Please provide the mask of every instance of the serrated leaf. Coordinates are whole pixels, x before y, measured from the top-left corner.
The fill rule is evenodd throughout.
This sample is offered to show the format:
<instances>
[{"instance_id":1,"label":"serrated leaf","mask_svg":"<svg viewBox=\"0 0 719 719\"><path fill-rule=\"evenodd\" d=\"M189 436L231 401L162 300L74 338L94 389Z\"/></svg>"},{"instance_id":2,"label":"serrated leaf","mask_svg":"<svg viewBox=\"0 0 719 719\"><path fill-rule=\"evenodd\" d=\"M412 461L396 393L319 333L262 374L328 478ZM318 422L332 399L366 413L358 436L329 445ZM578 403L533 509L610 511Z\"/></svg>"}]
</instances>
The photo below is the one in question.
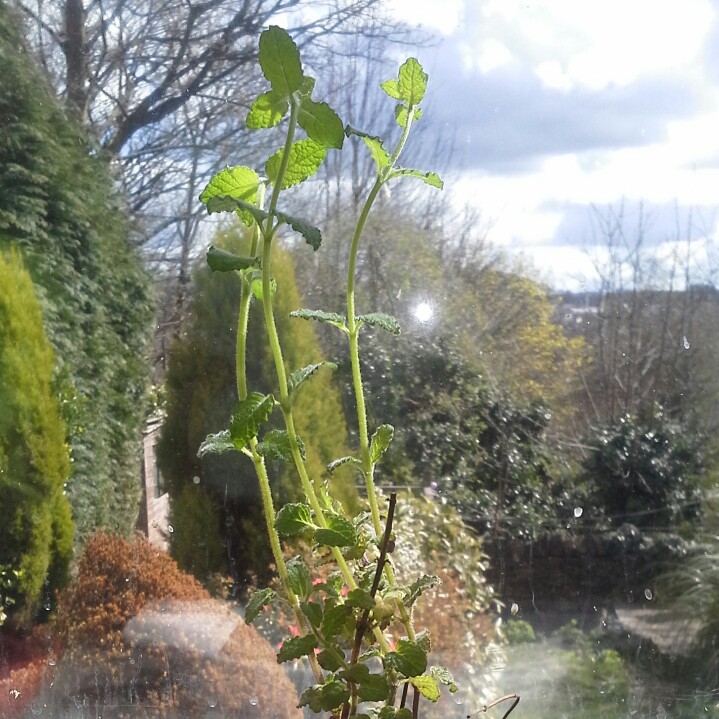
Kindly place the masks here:
<instances>
[{"instance_id":1,"label":"serrated leaf","mask_svg":"<svg viewBox=\"0 0 719 719\"><path fill-rule=\"evenodd\" d=\"M289 435L286 430L275 429L266 434L261 442L259 442L256 449L259 454L269 460L280 461L291 463L295 460L292 455L291 445ZM305 445L301 438L298 436L296 437L302 459L306 459Z\"/></svg>"},{"instance_id":2,"label":"serrated leaf","mask_svg":"<svg viewBox=\"0 0 719 719\"><path fill-rule=\"evenodd\" d=\"M336 679L333 679L322 685L317 684L310 687L301 694L298 706L309 706L314 713L329 712L345 703L350 698L350 691L346 684Z\"/></svg>"},{"instance_id":3,"label":"serrated leaf","mask_svg":"<svg viewBox=\"0 0 719 719\"><path fill-rule=\"evenodd\" d=\"M254 277L251 283L251 290L252 294L258 301L262 302L264 298L263 282L261 277ZM271 277L270 284L270 293L273 298L275 296L277 289L277 284L275 279Z\"/></svg>"},{"instance_id":4,"label":"serrated leaf","mask_svg":"<svg viewBox=\"0 0 719 719\"><path fill-rule=\"evenodd\" d=\"M291 311L290 316L308 320L313 320L331 324L345 331L346 331L346 321L345 317L337 313L327 312L320 310L303 309Z\"/></svg>"},{"instance_id":5,"label":"serrated leaf","mask_svg":"<svg viewBox=\"0 0 719 719\"><path fill-rule=\"evenodd\" d=\"M208 435L201 444L197 452L197 457L201 459L208 454L218 454L238 449L232 439L229 430L222 430L221 432Z\"/></svg>"},{"instance_id":6,"label":"serrated leaf","mask_svg":"<svg viewBox=\"0 0 719 719\"><path fill-rule=\"evenodd\" d=\"M293 637L285 640L282 645L277 655L278 663L280 663L300 658L308 655L314 652L314 649L318 647L318 641L314 635L311 634L300 637Z\"/></svg>"},{"instance_id":7,"label":"serrated leaf","mask_svg":"<svg viewBox=\"0 0 719 719\"><path fill-rule=\"evenodd\" d=\"M325 102L317 103L307 98L302 101L298 114L298 123L305 131L309 138L326 148L342 149L344 140L344 130L342 121L335 111Z\"/></svg>"},{"instance_id":8,"label":"serrated leaf","mask_svg":"<svg viewBox=\"0 0 719 719\"><path fill-rule=\"evenodd\" d=\"M260 35L259 46L259 63L265 77L270 83L274 91L288 98L296 91L302 87L303 74L299 52L296 45L288 33L283 29L277 26L271 26Z\"/></svg>"},{"instance_id":9,"label":"serrated leaf","mask_svg":"<svg viewBox=\"0 0 719 719\"><path fill-rule=\"evenodd\" d=\"M398 81L394 79L390 79L380 84L381 89L390 97L394 99L401 99L401 96Z\"/></svg>"},{"instance_id":10,"label":"serrated leaf","mask_svg":"<svg viewBox=\"0 0 719 719\"><path fill-rule=\"evenodd\" d=\"M256 206L259 178L256 172L250 168L242 166L232 167L228 166L214 175L199 197L200 201L206 205L208 212L227 211L232 211L237 213L245 224L250 225L255 218L252 210L257 209ZM247 207L242 207L238 205L227 210L210 209L213 198L228 197L247 203Z\"/></svg>"},{"instance_id":11,"label":"serrated leaf","mask_svg":"<svg viewBox=\"0 0 719 719\"><path fill-rule=\"evenodd\" d=\"M418 105L422 100L426 91L428 76L423 70L417 59L410 57L402 64L399 70L398 79L398 84L399 98L409 105Z\"/></svg>"},{"instance_id":12,"label":"serrated leaf","mask_svg":"<svg viewBox=\"0 0 719 719\"><path fill-rule=\"evenodd\" d=\"M425 676L415 676L409 679L409 682L418 689L423 696L431 701L436 702L440 696L440 690L436 680L433 677L424 675Z\"/></svg>"},{"instance_id":13,"label":"serrated leaf","mask_svg":"<svg viewBox=\"0 0 719 719\"><path fill-rule=\"evenodd\" d=\"M253 391L245 399L238 402L233 411L230 424L230 434L233 442L237 448L244 447L252 437L257 436L260 427L269 417L274 407L274 398L270 395L264 395Z\"/></svg>"},{"instance_id":14,"label":"serrated leaf","mask_svg":"<svg viewBox=\"0 0 719 719\"><path fill-rule=\"evenodd\" d=\"M370 675L370 669L364 664L354 663L340 673L341 677L347 680L358 684L367 680Z\"/></svg>"},{"instance_id":15,"label":"serrated leaf","mask_svg":"<svg viewBox=\"0 0 719 719\"><path fill-rule=\"evenodd\" d=\"M341 604L325 610L322 625L322 632L325 639L328 640L342 633L344 629L350 628L354 623L352 619L353 615L352 608L345 604Z\"/></svg>"},{"instance_id":16,"label":"serrated leaf","mask_svg":"<svg viewBox=\"0 0 719 719\"><path fill-rule=\"evenodd\" d=\"M329 473L334 472L338 467L348 463L351 463L360 467L362 466L362 462L358 459L354 457L350 456L346 456L335 460L329 463L326 468Z\"/></svg>"},{"instance_id":17,"label":"serrated leaf","mask_svg":"<svg viewBox=\"0 0 719 719\"><path fill-rule=\"evenodd\" d=\"M239 199L227 196L216 196L210 198L206 204L208 213L227 212L233 212L237 210L246 211L258 224L263 222L269 217L269 213ZM281 222L288 225L304 237L305 241L317 250L321 244L322 238L320 230L305 220L276 210L273 215Z\"/></svg>"},{"instance_id":18,"label":"serrated leaf","mask_svg":"<svg viewBox=\"0 0 719 719\"><path fill-rule=\"evenodd\" d=\"M409 587L404 602L407 607L411 607L422 593L439 585L442 583L440 578L434 575L423 575L423 576L414 581Z\"/></svg>"},{"instance_id":19,"label":"serrated leaf","mask_svg":"<svg viewBox=\"0 0 719 719\"><path fill-rule=\"evenodd\" d=\"M396 318L388 314L376 312L357 316L356 320L368 325L380 328L395 335L399 335L401 333L401 329L399 323Z\"/></svg>"},{"instance_id":20,"label":"serrated leaf","mask_svg":"<svg viewBox=\"0 0 719 719\"><path fill-rule=\"evenodd\" d=\"M389 446L393 438L394 430L393 426L386 424L378 427L373 434L371 439L369 452L371 461L374 465L380 459Z\"/></svg>"},{"instance_id":21,"label":"serrated leaf","mask_svg":"<svg viewBox=\"0 0 719 719\"><path fill-rule=\"evenodd\" d=\"M316 173L326 155L326 150L324 146L312 139L304 139L292 144L289 153L289 158L281 184L281 189L286 189L301 183ZM265 172L271 184L276 184L284 151L283 147L269 158L265 165Z\"/></svg>"},{"instance_id":22,"label":"serrated leaf","mask_svg":"<svg viewBox=\"0 0 719 719\"><path fill-rule=\"evenodd\" d=\"M326 515L327 527L319 528L315 531L315 540L318 544L336 547L352 546L356 543L357 539L355 528L350 521L340 515L334 514Z\"/></svg>"},{"instance_id":23,"label":"serrated leaf","mask_svg":"<svg viewBox=\"0 0 719 719\"><path fill-rule=\"evenodd\" d=\"M337 369L337 365L331 362L323 361L324 362L315 363L302 368L291 373L288 382L288 388L290 396L295 397L302 385L320 369L325 366L331 369Z\"/></svg>"},{"instance_id":24,"label":"serrated leaf","mask_svg":"<svg viewBox=\"0 0 719 719\"><path fill-rule=\"evenodd\" d=\"M400 168L392 171L389 177L391 179L401 176L407 176L419 179L429 185L443 190L443 182L437 174L433 172L429 172L423 173L418 170Z\"/></svg>"},{"instance_id":25,"label":"serrated leaf","mask_svg":"<svg viewBox=\"0 0 719 719\"><path fill-rule=\"evenodd\" d=\"M260 95L252 104L246 120L246 126L251 129L271 128L277 125L283 118L287 112L289 107L289 103L287 97L280 93L271 90Z\"/></svg>"},{"instance_id":26,"label":"serrated leaf","mask_svg":"<svg viewBox=\"0 0 719 719\"><path fill-rule=\"evenodd\" d=\"M375 605L374 599L370 593L360 588L356 588L349 592L346 599L346 603L350 606L362 609L373 609Z\"/></svg>"},{"instance_id":27,"label":"serrated leaf","mask_svg":"<svg viewBox=\"0 0 719 719\"><path fill-rule=\"evenodd\" d=\"M319 628L322 622L323 615L322 608L320 605L314 602L301 602L301 608L303 613L313 627Z\"/></svg>"},{"instance_id":28,"label":"serrated leaf","mask_svg":"<svg viewBox=\"0 0 719 719\"><path fill-rule=\"evenodd\" d=\"M316 82L315 78L307 75L304 75L302 79L300 88L297 94L302 98L309 98L313 92Z\"/></svg>"},{"instance_id":29,"label":"serrated leaf","mask_svg":"<svg viewBox=\"0 0 719 719\"><path fill-rule=\"evenodd\" d=\"M245 611L244 620L246 624L250 624L257 617L264 607L268 605L276 596L276 593L270 588L264 588L253 593L249 600Z\"/></svg>"},{"instance_id":30,"label":"serrated leaf","mask_svg":"<svg viewBox=\"0 0 719 719\"><path fill-rule=\"evenodd\" d=\"M279 534L286 537L295 536L315 526L312 520L310 507L302 503L288 503L281 508L276 515L275 524L276 529Z\"/></svg>"},{"instance_id":31,"label":"serrated leaf","mask_svg":"<svg viewBox=\"0 0 719 719\"><path fill-rule=\"evenodd\" d=\"M397 643L395 651L387 653L386 660L387 664L395 668L406 677L417 677L425 672L427 664L427 654L418 644L407 639L399 639Z\"/></svg>"},{"instance_id":32,"label":"serrated leaf","mask_svg":"<svg viewBox=\"0 0 719 719\"><path fill-rule=\"evenodd\" d=\"M377 166L378 171L389 165L390 159L390 155L383 146L381 139L358 130L348 125L345 128L345 133L348 137L353 135L360 137L368 148Z\"/></svg>"},{"instance_id":33,"label":"serrated leaf","mask_svg":"<svg viewBox=\"0 0 719 719\"><path fill-rule=\"evenodd\" d=\"M390 688L386 677L382 674L370 674L364 681L360 682L358 689L358 696L361 701L382 702L388 699Z\"/></svg>"},{"instance_id":34,"label":"serrated leaf","mask_svg":"<svg viewBox=\"0 0 719 719\"><path fill-rule=\"evenodd\" d=\"M312 590L312 583L310 573L306 563L301 557L294 557L286 563L290 588L302 600L307 599Z\"/></svg>"},{"instance_id":35,"label":"serrated leaf","mask_svg":"<svg viewBox=\"0 0 719 719\"><path fill-rule=\"evenodd\" d=\"M415 639L416 643L428 654L430 653L431 649L431 641L429 631L425 629L416 634Z\"/></svg>"},{"instance_id":36,"label":"serrated leaf","mask_svg":"<svg viewBox=\"0 0 719 719\"><path fill-rule=\"evenodd\" d=\"M320 652L317 656L318 662L323 669L333 672L338 670L343 666L345 657L343 653L336 647L328 647Z\"/></svg>"},{"instance_id":37,"label":"serrated leaf","mask_svg":"<svg viewBox=\"0 0 719 719\"><path fill-rule=\"evenodd\" d=\"M254 267L259 265L259 258L253 257L242 257L221 249L214 246L210 246L206 254L207 263L212 271L226 272L246 269L250 267Z\"/></svg>"},{"instance_id":38,"label":"serrated leaf","mask_svg":"<svg viewBox=\"0 0 719 719\"><path fill-rule=\"evenodd\" d=\"M407 106L403 104L398 104L395 109L395 117L398 125L403 128L407 125L408 115L408 110ZM416 121L422 118L422 110L416 107L413 111L412 121Z\"/></svg>"},{"instance_id":39,"label":"serrated leaf","mask_svg":"<svg viewBox=\"0 0 719 719\"><path fill-rule=\"evenodd\" d=\"M454 693L457 691L458 687L451 672L446 667L434 666L430 666L429 673L436 681L449 687L450 693Z\"/></svg>"}]
</instances>

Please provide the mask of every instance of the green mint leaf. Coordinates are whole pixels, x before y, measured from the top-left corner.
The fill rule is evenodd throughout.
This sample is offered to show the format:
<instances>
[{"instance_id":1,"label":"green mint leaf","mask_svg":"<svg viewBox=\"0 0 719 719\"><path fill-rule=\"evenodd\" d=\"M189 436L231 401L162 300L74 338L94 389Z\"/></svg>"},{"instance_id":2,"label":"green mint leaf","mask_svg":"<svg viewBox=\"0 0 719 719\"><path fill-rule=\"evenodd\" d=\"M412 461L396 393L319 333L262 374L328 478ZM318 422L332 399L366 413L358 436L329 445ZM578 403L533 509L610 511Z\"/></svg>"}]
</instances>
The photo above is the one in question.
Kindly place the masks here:
<instances>
[{"instance_id":1,"label":"green mint leaf","mask_svg":"<svg viewBox=\"0 0 719 719\"><path fill-rule=\"evenodd\" d=\"M214 175L198 198L207 206L208 212L227 211L232 211L237 213L246 225L251 225L254 218L253 213L245 207L237 206L221 210L211 208L211 201L217 197L230 197L244 202L251 208L255 209L259 180L257 173L250 168L241 166L233 167L228 166Z\"/></svg>"},{"instance_id":2,"label":"green mint leaf","mask_svg":"<svg viewBox=\"0 0 719 719\"><path fill-rule=\"evenodd\" d=\"M319 604L312 602L301 602L301 608L303 613L314 628L319 628L322 622L323 613L322 608Z\"/></svg>"},{"instance_id":3,"label":"green mint leaf","mask_svg":"<svg viewBox=\"0 0 719 719\"><path fill-rule=\"evenodd\" d=\"M390 79L380 84L380 86L389 97L399 100L402 99L401 95L398 81L394 79Z\"/></svg>"},{"instance_id":4,"label":"green mint leaf","mask_svg":"<svg viewBox=\"0 0 719 719\"><path fill-rule=\"evenodd\" d=\"M206 254L207 263L212 271L226 272L246 269L252 267L259 265L259 259L254 257L242 257L221 249L211 245Z\"/></svg>"},{"instance_id":5,"label":"green mint leaf","mask_svg":"<svg viewBox=\"0 0 719 719\"><path fill-rule=\"evenodd\" d=\"M339 670L344 664L345 658L343 653L336 646L332 646L326 648L317 655L318 662L323 669L333 672Z\"/></svg>"},{"instance_id":6,"label":"green mint leaf","mask_svg":"<svg viewBox=\"0 0 719 719\"><path fill-rule=\"evenodd\" d=\"M395 651L387 653L386 658L387 665L396 669L407 678L416 677L423 674L426 669L427 663L427 654L418 644L407 639L399 639L397 643Z\"/></svg>"},{"instance_id":7,"label":"green mint leaf","mask_svg":"<svg viewBox=\"0 0 719 719\"><path fill-rule=\"evenodd\" d=\"M210 198L206 204L208 213L244 211L258 224L263 222L269 217L269 213L239 199L228 196L215 196ZM304 237L307 243L317 250L321 244L322 239L320 230L305 220L287 214L277 210L274 214L280 222L288 225Z\"/></svg>"},{"instance_id":8,"label":"green mint leaf","mask_svg":"<svg viewBox=\"0 0 719 719\"><path fill-rule=\"evenodd\" d=\"M269 460L282 461L290 463L294 461L292 454L289 435L286 430L276 430L269 431L257 446L257 453ZM302 460L306 459L306 455L304 443L298 435L297 440Z\"/></svg>"},{"instance_id":9,"label":"green mint leaf","mask_svg":"<svg viewBox=\"0 0 719 719\"><path fill-rule=\"evenodd\" d=\"M347 596L346 603L350 606L365 610L366 609L373 609L375 605L374 599L370 593L360 588L355 589L350 591Z\"/></svg>"},{"instance_id":10,"label":"green mint leaf","mask_svg":"<svg viewBox=\"0 0 719 719\"><path fill-rule=\"evenodd\" d=\"M248 395L245 399L238 402L232 414L230 426L230 433L232 440L237 448L244 447L252 437L257 436L260 427L269 417L274 407L274 397L254 392Z\"/></svg>"},{"instance_id":11,"label":"green mint leaf","mask_svg":"<svg viewBox=\"0 0 719 719\"><path fill-rule=\"evenodd\" d=\"M417 106L422 100L426 91L428 76L423 70L419 62L415 58L409 57L399 69L398 84L399 98L411 106Z\"/></svg>"},{"instance_id":12,"label":"green mint leaf","mask_svg":"<svg viewBox=\"0 0 719 719\"><path fill-rule=\"evenodd\" d=\"M399 335L401 333L401 329L399 323L396 318L385 313L368 313L368 314L356 316L356 320L371 326L380 328L395 335Z\"/></svg>"},{"instance_id":13,"label":"green mint leaf","mask_svg":"<svg viewBox=\"0 0 719 719\"><path fill-rule=\"evenodd\" d=\"M275 524L277 532L282 536L288 537L297 535L315 526L312 520L310 506L300 503L288 503L281 508L276 516Z\"/></svg>"},{"instance_id":14,"label":"green mint leaf","mask_svg":"<svg viewBox=\"0 0 719 719\"><path fill-rule=\"evenodd\" d=\"M340 675L343 679L359 684L363 681L367 681L370 675L370 669L364 664L355 663L351 665L341 672Z\"/></svg>"},{"instance_id":15,"label":"green mint leaf","mask_svg":"<svg viewBox=\"0 0 719 719\"><path fill-rule=\"evenodd\" d=\"M334 514L328 514L326 518L327 522L327 528L318 528L315 533L315 540L318 544L337 547L352 546L356 544L357 540L356 532L354 527L350 521L340 515Z\"/></svg>"},{"instance_id":16,"label":"green mint leaf","mask_svg":"<svg viewBox=\"0 0 719 719\"><path fill-rule=\"evenodd\" d=\"M436 702L440 696L440 690L436 680L433 677L424 675L425 676L415 676L410 678L409 682L418 689L423 696L433 702Z\"/></svg>"},{"instance_id":17,"label":"green mint leaf","mask_svg":"<svg viewBox=\"0 0 719 719\"><path fill-rule=\"evenodd\" d=\"M268 605L276 596L276 593L270 588L255 591L248 602L245 612L244 620L246 624L250 624L257 617L264 607Z\"/></svg>"},{"instance_id":18,"label":"green mint leaf","mask_svg":"<svg viewBox=\"0 0 719 719\"><path fill-rule=\"evenodd\" d=\"M428 654L430 653L431 649L431 642L430 635L427 629L421 631L416 634L415 639L416 643Z\"/></svg>"},{"instance_id":19,"label":"green mint leaf","mask_svg":"<svg viewBox=\"0 0 719 719\"><path fill-rule=\"evenodd\" d=\"M381 139L358 130L348 125L345 128L345 133L348 137L354 135L362 138L365 144L368 148L377 166L378 171L389 165L390 159L390 155L383 146Z\"/></svg>"},{"instance_id":20,"label":"green mint leaf","mask_svg":"<svg viewBox=\"0 0 719 719\"><path fill-rule=\"evenodd\" d=\"M429 674L438 682L449 687L450 693L455 693L458 689L458 687L451 672L446 667L432 666L429 669Z\"/></svg>"},{"instance_id":21,"label":"green mint leaf","mask_svg":"<svg viewBox=\"0 0 719 719\"><path fill-rule=\"evenodd\" d=\"M389 696L389 685L386 677L382 674L370 674L364 681L359 682L358 694L360 701L383 702L387 700Z\"/></svg>"},{"instance_id":22,"label":"green mint leaf","mask_svg":"<svg viewBox=\"0 0 719 719\"><path fill-rule=\"evenodd\" d=\"M351 631L354 625L352 608L344 603L325 610L322 626L322 633L325 639L328 640L340 634L344 633L348 630Z\"/></svg>"},{"instance_id":23,"label":"green mint leaf","mask_svg":"<svg viewBox=\"0 0 719 719\"><path fill-rule=\"evenodd\" d=\"M307 599L312 591L312 582L309 570L304 560L300 556L290 559L286 564L290 588L301 599Z\"/></svg>"},{"instance_id":24,"label":"green mint leaf","mask_svg":"<svg viewBox=\"0 0 719 719\"><path fill-rule=\"evenodd\" d=\"M197 457L201 459L208 454L218 454L238 449L232 439L229 430L224 430L218 433L208 435L201 444L197 452Z\"/></svg>"},{"instance_id":25,"label":"green mint leaf","mask_svg":"<svg viewBox=\"0 0 719 719\"><path fill-rule=\"evenodd\" d=\"M263 284L261 276L252 278L251 289L252 294L258 301L263 302L264 298ZM275 279L271 277L270 284L270 293L273 298L275 296L277 289L277 284Z\"/></svg>"},{"instance_id":26,"label":"green mint leaf","mask_svg":"<svg viewBox=\"0 0 719 719\"><path fill-rule=\"evenodd\" d=\"M405 708L398 709L394 715L394 719L413 719L412 711L405 707Z\"/></svg>"},{"instance_id":27,"label":"green mint leaf","mask_svg":"<svg viewBox=\"0 0 719 719\"><path fill-rule=\"evenodd\" d=\"M326 150L324 146L312 139L306 139L293 143L289 152L289 158L280 189L285 189L299 184L317 172L326 155ZM276 184L284 150L282 148L268 159L265 165L265 172L271 184Z\"/></svg>"},{"instance_id":28,"label":"green mint leaf","mask_svg":"<svg viewBox=\"0 0 719 719\"><path fill-rule=\"evenodd\" d=\"M275 215L279 221L290 226L291 228L304 237L306 243L310 245L315 251L319 249L322 239L321 233L319 229L303 219L295 217L276 210Z\"/></svg>"},{"instance_id":29,"label":"green mint leaf","mask_svg":"<svg viewBox=\"0 0 719 719\"><path fill-rule=\"evenodd\" d=\"M429 185L439 189L443 189L444 184L440 177L435 172L429 172L423 173L418 170L398 168L392 171L390 174L388 179L392 179L401 176L408 176L417 178Z\"/></svg>"},{"instance_id":30,"label":"green mint leaf","mask_svg":"<svg viewBox=\"0 0 719 719\"><path fill-rule=\"evenodd\" d=\"M395 109L395 117L398 125L403 128L407 125L408 115L408 110L407 106L403 104L398 104ZM416 121L422 118L422 112L420 108L415 108L413 111L413 121Z\"/></svg>"},{"instance_id":31,"label":"green mint leaf","mask_svg":"<svg viewBox=\"0 0 719 719\"><path fill-rule=\"evenodd\" d=\"M344 130L342 121L335 111L326 103L316 103L309 99L304 99L301 104L298 115L298 123L305 131L309 138L326 148L342 149L344 140Z\"/></svg>"},{"instance_id":32,"label":"green mint leaf","mask_svg":"<svg viewBox=\"0 0 719 719\"><path fill-rule=\"evenodd\" d=\"M286 96L271 90L260 95L252 104L246 120L246 126L251 129L271 128L277 125L287 113L289 107L289 103Z\"/></svg>"},{"instance_id":33,"label":"green mint leaf","mask_svg":"<svg viewBox=\"0 0 719 719\"><path fill-rule=\"evenodd\" d=\"M351 463L361 467L362 465L361 461L354 457L350 456L346 456L335 460L329 463L326 468L329 473L333 472L339 467L347 463Z\"/></svg>"},{"instance_id":34,"label":"green mint leaf","mask_svg":"<svg viewBox=\"0 0 719 719\"><path fill-rule=\"evenodd\" d=\"M315 86L316 82L315 78L305 75L302 80L301 85L297 93L301 99L310 98Z\"/></svg>"},{"instance_id":35,"label":"green mint leaf","mask_svg":"<svg viewBox=\"0 0 719 719\"><path fill-rule=\"evenodd\" d=\"M317 638L313 635L309 634L301 637L293 637L284 641L277 655L278 664L288 661L301 658L302 656L306 656L314 652L318 645Z\"/></svg>"},{"instance_id":36,"label":"green mint leaf","mask_svg":"<svg viewBox=\"0 0 719 719\"><path fill-rule=\"evenodd\" d=\"M216 195L209 198L206 203L208 214L224 212L233 212L239 215L243 222L249 226L253 221L259 224L268 217L268 213L245 201L228 195Z\"/></svg>"},{"instance_id":37,"label":"green mint leaf","mask_svg":"<svg viewBox=\"0 0 719 719\"><path fill-rule=\"evenodd\" d=\"M314 363L291 373L288 383L288 389L291 397L296 396L302 385L320 369L325 366L331 369L337 369L337 365L331 362L323 361L324 362Z\"/></svg>"},{"instance_id":38,"label":"green mint leaf","mask_svg":"<svg viewBox=\"0 0 719 719\"><path fill-rule=\"evenodd\" d=\"M332 679L323 685L314 685L305 690L300 696L299 707L308 706L314 713L330 712L348 701L351 692L345 683L336 679Z\"/></svg>"},{"instance_id":39,"label":"green mint leaf","mask_svg":"<svg viewBox=\"0 0 719 719\"><path fill-rule=\"evenodd\" d=\"M319 322L323 322L331 324L346 332L347 330L345 317L337 313L326 312L321 310L300 309L290 313L290 316L308 320L314 320Z\"/></svg>"},{"instance_id":40,"label":"green mint leaf","mask_svg":"<svg viewBox=\"0 0 719 719\"><path fill-rule=\"evenodd\" d=\"M405 604L408 608L413 605L422 593L441 584L441 579L434 575L424 575L413 582L410 586L404 601Z\"/></svg>"},{"instance_id":41,"label":"green mint leaf","mask_svg":"<svg viewBox=\"0 0 719 719\"><path fill-rule=\"evenodd\" d=\"M273 91L288 98L302 87L303 74L299 52L296 45L288 33L283 29L277 26L271 26L262 33L259 42L259 63L266 79L270 82Z\"/></svg>"},{"instance_id":42,"label":"green mint leaf","mask_svg":"<svg viewBox=\"0 0 719 719\"><path fill-rule=\"evenodd\" d=\"M371 439L370 446L370 459L373 464L379 460L389 446L393 438L394 430L393 426L386 424L378 427L375 431Z\"/></svg>"}]
</instances>

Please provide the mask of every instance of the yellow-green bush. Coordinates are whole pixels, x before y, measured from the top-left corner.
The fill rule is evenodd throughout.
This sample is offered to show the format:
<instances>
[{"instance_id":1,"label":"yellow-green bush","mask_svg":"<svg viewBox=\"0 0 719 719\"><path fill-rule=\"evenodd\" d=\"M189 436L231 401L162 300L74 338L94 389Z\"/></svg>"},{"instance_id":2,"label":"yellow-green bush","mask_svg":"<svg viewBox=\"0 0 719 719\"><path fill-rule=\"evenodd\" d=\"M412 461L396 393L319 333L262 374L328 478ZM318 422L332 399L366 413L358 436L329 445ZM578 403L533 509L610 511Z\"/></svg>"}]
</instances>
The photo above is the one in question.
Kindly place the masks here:
<instances>
[{"instance_id":1,"label":"yellow-green bush","mask_svg":"<svg viewBox=\"0 0 719 719\"><path fill-rule=\"evenodd\" d=\"M52 387L53 353L43 327L40 305L35 295L32 281L18 252L0 254L0 563L20 572L15 590L17 594L13 612L21 622L31 619L41 600L44 586L49 601L54 590L64 584L72 552L73 526L69 504L63 490L70 468L65 428Z\"/></svg>"}]
</instances>

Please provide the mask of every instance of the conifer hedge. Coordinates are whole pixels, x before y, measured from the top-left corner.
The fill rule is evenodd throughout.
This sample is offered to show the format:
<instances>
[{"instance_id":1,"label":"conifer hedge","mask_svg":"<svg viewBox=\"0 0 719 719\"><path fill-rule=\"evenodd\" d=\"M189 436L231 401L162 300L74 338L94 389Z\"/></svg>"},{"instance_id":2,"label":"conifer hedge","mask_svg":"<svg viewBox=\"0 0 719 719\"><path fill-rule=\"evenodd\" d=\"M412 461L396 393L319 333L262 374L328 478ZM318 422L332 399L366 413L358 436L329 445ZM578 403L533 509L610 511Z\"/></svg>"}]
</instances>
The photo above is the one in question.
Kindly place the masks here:
<instances>
[{"instance_id":1,"label":"conifer hedge","mask_svg":"<svg viewBox=\"0 0 719 719\"><path fill-rule=\"evenodd\" d=\"M69 475L70 467L65 428L51 383L53 368L53 351L44 332L40 305L35 295L31 278L24 268L19 253L0 254L0 564L20 572L10 612L30 621L41 600L50 600L55 590L64 584L72 554L73 526L69 503L63 489Z\"/></svg>"},{"instance_id":2,"label":"conifer hedge","mask_svg":"<svg viewBox=\"0 0 719 719\"><path fill-rule=\"evenodd\" d=\"M0 176L0 249L19 247L41 300L45 328L56 355L55 383L62 397L62 409L68 428L73 468L67 490L80 537L99 528L128 532L134 527L140 490L139 448L147 373L147 343L152 313L150 283L138 255L129 242L128 223L108 165L94 150L81 128L70 122L24 47L19 23L7 6L0 4Z\"/></svg>"}]
</instances>

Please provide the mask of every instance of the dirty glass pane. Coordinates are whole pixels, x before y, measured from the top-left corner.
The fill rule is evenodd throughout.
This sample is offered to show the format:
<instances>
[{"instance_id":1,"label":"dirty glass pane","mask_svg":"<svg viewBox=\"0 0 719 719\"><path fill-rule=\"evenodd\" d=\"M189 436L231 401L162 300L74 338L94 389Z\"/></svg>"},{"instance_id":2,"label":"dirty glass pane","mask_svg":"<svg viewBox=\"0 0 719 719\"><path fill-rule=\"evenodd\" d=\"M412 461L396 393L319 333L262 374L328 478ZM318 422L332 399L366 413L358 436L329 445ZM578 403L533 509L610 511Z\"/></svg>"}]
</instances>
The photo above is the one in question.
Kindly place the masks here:
<instances>
[{"instance_id":1,"label":"dirty glass pane","mask_svg":"<svg viewBox=\"0 0 719 719\"><path fill-rule=\"evenodd\" d=\"M13 0L0 6L0 592L0 717L246 717L250 719L349 718L688 719L719 716L718 374L717 131L717 3L689 0L681 4L489 0L354 0L244 3L110 0Z\"/></svg>"}]
</instances>

